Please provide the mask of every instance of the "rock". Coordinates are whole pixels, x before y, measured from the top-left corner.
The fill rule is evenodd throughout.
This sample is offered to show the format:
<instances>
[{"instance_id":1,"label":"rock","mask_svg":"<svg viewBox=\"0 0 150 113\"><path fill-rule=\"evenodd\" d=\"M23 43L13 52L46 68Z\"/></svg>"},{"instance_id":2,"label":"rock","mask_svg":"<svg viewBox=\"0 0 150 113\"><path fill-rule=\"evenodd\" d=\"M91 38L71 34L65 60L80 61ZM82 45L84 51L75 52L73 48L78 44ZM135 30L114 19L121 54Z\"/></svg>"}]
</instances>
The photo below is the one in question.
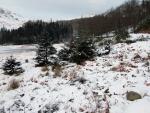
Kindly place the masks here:
<instances>
[{"instance_id":1,"label":"rock","mask_svg":"<svg viewBox=\"0 0 150 113\"><path fill-rule=\"evenodd\" d=\"M26 94L22 94L20 96L22 97Z\"/></svg>"},{"instance_id":2,"label":"rock","mask_svg":"<svg viewBox=\"0 0 150 113\"><path fill-rule=\"evenodd\" d=\"M109 93L109 89L107 89L103 92L105 93Z\"/></svg>"},{"instance_id":3,"label":"rock","mask_svg":"<svg viewBox=\"0 0 150 113\"><path fill-rule=\"evenodd\" d=\"M142 98L143 97L139 94L133 91L129 91L131 92L127 92L127 97L126 95L127 99L127 100L134 101Z\"/></svg>"}]
</instances>

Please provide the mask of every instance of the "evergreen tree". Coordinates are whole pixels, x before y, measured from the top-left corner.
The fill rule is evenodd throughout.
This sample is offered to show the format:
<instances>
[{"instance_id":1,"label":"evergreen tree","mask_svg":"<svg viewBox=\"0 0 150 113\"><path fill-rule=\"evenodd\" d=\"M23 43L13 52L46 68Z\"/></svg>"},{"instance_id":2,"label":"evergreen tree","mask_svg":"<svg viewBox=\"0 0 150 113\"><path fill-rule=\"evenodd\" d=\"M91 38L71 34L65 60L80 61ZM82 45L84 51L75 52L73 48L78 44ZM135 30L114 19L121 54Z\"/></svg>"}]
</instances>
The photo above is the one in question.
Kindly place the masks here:
<instances>
[{"instance_id":1,"label":"evergreen tree","mask_svg":"<svg viewBox=\"0 0 150 113\"><path fill-rule=\"evenodd\" d=\"M148 16L148 17L141 21L137 26L136 30L137 32L140 31L145 30L149 30L150 28L150 16Z\"/></svg>"},{"instance_id":2,"label":"evergreen tree","mask_svg":"<svg viewBox=\"0 0 150 113\"><path fill-rule=\"evenodd\" d=\"M16 74L17 75L24 72L25 71L21 68L23 67L19 67L21 66L21 63L16 61L16 59L11 56L11 57L7 59L5 63L3 64L2 69L4 70L5 74L11 75Z\"/></svg>"},{"instance_id":3,"label":"evergreen tree","mask_svg":"<svg viewBox=\"0 0 150 113\"><path fill-rule=\"evenodd\" d=\"M103 49L102 53L99 53L98 56L108 55L110 53L111 49L110 44L108 42L104 47L104 51Z\"/></svg>"},{"instance_id":4,"label":"evergreen tree","mask_svg":"<svg viewBox=\"0 0 150 113\"><path fill-rule=\"evenodd\" d=\"M38 64L37 65L37 66L41 66L50 65L51 61L50 60L50 55L52 55L56 53L57 51L56 50L52 45L52 40L49 36L49 33L45 31L43 31L39 39L38 43L38 47L36 60Z\"/></svg>"},{"instance_id":5,"label":"evergreen tree","mask_svg":"<svg viewBox=\"0 0 150 113\"><path fill-rule=\"evenodd\" d=\"M70 60L71 52L69 48L65 48L61 50L58 54L59 59L63 61L69 61Z\"/></svg>"},{"instance_id":6,"label":"evergreen tree","mask_svg":"<svg viewBox=\"0 0 150 113\"><path fill-rule=\"evenodd\" d=\"M96 49L92 39L77 38L73 40L72 40L68 46L68 48L65 48L58 53L58 56L60 60L67 61L79 64L81 64L85 61L87 60L91 60L95 57L96 53Z\"/></svg>"},{"instance_id":7,"label":"evergreen tree","mask_svg":"<svg viewBox=\"0 0 150 113\"><path fill-rule=\"evenodd\" d=\"M70 47L71 54L70 58L71 62L76 62L74 63L80 64L85 61L88 60L90 60L94 58L95 54L95 47L93 41L90 39L83 39L80 38L76 39L71 45L71 49Z\"/></svg>"},{"instance_id":8,"label":"evergreen tree","mask_svg":"<svg viewBox=\"0 0 150 113\"><path fill-rule=\"evenodd\" d=\"M39 20L37 21L29 21L23 24L23 26L22 26L17 29L10 29L12 30L6 29L4 28L0 29L0 44L4 44L8 43L15 44L37 44L37 39L41 34L44 28L47 33L48 31L50 37L56 42L59 42L63 40L67 40L67 38L70 38L72 34L72 26L68 22L62 23L64 22L46 22Z\"/></svg>"},{"instance_id":9,"label":"evergreen tree","mask_svg":"<svg viewBox=\"0 0 150 113\"><path fill-rule=\"evenodd\" d=\"M117 43L120 43L124 41L129 37L129 34L127 30L128 29L122 28L118 29L117 29L114 34L115 34L115 39Z\"/></svg>"}]
</instances>

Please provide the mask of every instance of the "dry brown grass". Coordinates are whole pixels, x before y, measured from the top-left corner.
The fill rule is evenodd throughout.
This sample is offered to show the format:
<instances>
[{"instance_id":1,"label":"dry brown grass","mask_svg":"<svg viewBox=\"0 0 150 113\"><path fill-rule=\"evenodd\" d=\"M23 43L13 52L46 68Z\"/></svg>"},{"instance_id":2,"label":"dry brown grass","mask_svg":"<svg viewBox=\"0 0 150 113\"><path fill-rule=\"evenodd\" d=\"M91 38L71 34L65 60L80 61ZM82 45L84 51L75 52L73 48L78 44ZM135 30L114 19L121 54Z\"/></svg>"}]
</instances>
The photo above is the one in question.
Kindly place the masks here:
<instances>
[{"instance_id":1,"label":"dry brown grass","mask_svg":"<svg viewBox=\"0 0 150 113\"><path fill-rule=\"evenodd\" d=\"M18 80L14 79L12 79L9 84L8 90L13 90L19 88L20 84L20 82Z\"/></svg>"},{"instance_id":2,"label":"dry brown grass","mask_svg":"<svg viewBox=\"0 0 150 113\"><path fill-rule=\"evenodd\" d=\"M116 66L111 69L112 71L123 72L128 72L133 68L137 68L137 66L129 62L121 62L120 64Z\"/></svg>"},{"instance_id":3,"label":"dry brown grass","mask_svg":"<svg viewBox=\"0 0 150 113\"><path fill-rule=\"evenodd\" d=\"M129 72L128 68L127 70L126 67L127 66L120 64L118 66L114 67L111 69L112 71L121 72Z\"/></svg>"},{"instance_id":4,"label":"dry brown grass","mask_svg":"<svg viewBox=\"0 0 150 113\"><path fill-rule=\"evenodd\" d=\"M146 29L143 29L138 32L140 33L150 33L150 28Z\"/></svg>"},{"instance_id":5,"label":"dry brown grass","mask_svg":"<svg viewBox=\"0 0 150 113\"><path fill-rule=\"evenodd\" d=\"M52 66L52 70L54 73L54 75L53 75L56 79L56 77L60 77L63 69L62 70L62 66L60 64L56 64Z\"/></svg>"},{"instance_id":6,"label":"dry brown grass","mask_svg":"<svg viewBox=\"0 0 150 113\"><path fill-rule=\"evenodd\" d=\"M77 66L72 69L71 68L68 72L68 70L63 72L64 74L64 78L66 78L66 79L71 81L76 79L78 76L78 72L80 72L81 66L77 65Z\"/></svg>"},{"instance_id":7,"label":"dry brown grass","mask_svg":"<svg viewBox=\"0 0 150 113\"><path fill-rule=\"evenodd\" d=\"M45 66L41 68L41 71L44 72L49 71L49 70L48 66Z\"/></svg>"}]
</instances>

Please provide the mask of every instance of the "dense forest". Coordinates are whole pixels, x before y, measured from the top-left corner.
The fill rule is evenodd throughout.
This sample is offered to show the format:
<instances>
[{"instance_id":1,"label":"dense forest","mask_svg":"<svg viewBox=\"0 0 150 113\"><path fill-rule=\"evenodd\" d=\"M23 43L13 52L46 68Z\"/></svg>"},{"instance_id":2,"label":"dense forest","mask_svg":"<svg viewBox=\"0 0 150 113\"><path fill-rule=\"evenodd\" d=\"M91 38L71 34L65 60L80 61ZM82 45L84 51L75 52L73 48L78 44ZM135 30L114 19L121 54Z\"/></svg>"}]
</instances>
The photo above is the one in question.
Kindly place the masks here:
<instances>
[{"instance_id":1,"label":"dense forest","mask_svg":"<svg viewBox=\"0 0 150 113\"><path fill-rule=\"evenodd\" d=\"M47 32L48 33L48 37L51 38L52 41L56 43L62 41L60 42L67 40L71 37L72 33L72 26L70 24L62 22L44 22L41 20L37 20L39 21L29 21L26 23L21 27L17 29L9 30L2 28L0 32L0 43L3 44L21 44L33 44L37 43L41 36L43 32Z\"/></svg>"}]
</instances>

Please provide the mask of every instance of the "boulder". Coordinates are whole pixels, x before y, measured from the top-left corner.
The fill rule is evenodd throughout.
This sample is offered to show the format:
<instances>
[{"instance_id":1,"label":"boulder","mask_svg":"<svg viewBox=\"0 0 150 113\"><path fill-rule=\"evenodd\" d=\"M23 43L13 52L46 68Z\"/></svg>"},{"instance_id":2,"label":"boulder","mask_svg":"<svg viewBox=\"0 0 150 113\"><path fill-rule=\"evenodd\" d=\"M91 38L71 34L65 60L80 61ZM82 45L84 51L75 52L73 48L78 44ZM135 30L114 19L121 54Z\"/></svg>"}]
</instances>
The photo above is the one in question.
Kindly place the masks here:
<instances>
[{"instance_id":1,"label":"boulder","mask_svg":"<svg viewBox=\"0 0 150 113\"><path fill-rule=\"evenodd\" d=\"M142 96L136 92L132 91L128 92L127 93L127 97L126 95L127 99L127 100L134 101L142 98Z\"/></svg>"}]
</instances>

